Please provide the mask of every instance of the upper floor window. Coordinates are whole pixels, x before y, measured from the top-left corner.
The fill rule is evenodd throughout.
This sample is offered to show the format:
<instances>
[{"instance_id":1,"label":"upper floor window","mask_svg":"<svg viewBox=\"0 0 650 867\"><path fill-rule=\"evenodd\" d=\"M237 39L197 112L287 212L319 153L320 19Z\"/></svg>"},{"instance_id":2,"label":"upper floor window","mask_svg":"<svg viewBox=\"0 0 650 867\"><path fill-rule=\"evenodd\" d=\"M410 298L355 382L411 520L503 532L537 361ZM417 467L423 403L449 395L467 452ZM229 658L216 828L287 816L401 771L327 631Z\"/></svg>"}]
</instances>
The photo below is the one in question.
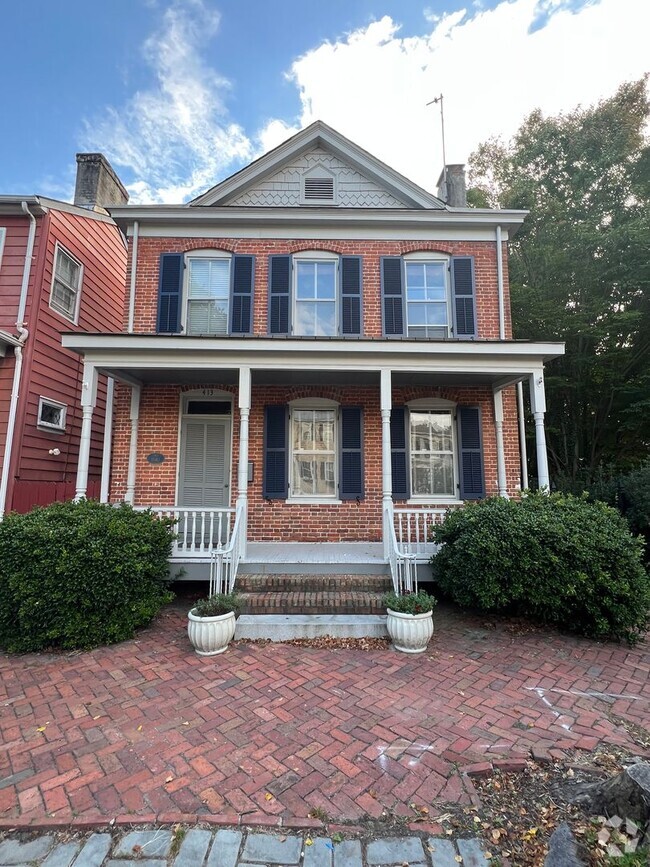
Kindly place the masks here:
<instances>
[{"instance_id":1,"label":"upper floor window","mask_svg":"<svg viewBox=\"0 0 650 867\"><path fill-rule=\"evenodd\" d=\"M435 339L453 337L463 339L477 338L474 269L473 258L468 256L448 256L431 252L416 252L403 257L387 256L381 259L382 310L384 334L388 336Z\"/></svg>"},{"instance_id":2,"label":"upper floor window","mask_svg":"<svg viewBox=\"0 0 650 867\"><path fill-rule=\"evenodd\" d=\"M66 318L74 322L77 320L83 271L83 266L57 243L55 250L55 262L50 297L50 307Z\"/></svg>"},{"instance_id":3,"label":"upper floor window","mask_svg":"<svg viewBox=\"0 0 650 867\"><path fill-rule=\"evenodd\" d=\"M407 336L412 337L439 338L449 336L449 317L448 262L444 260L405 260L405 271L407 326Z\"/></svg>"},{"instance_id":4,"label":"upper floor window","mask_svg":"<svg viewBox=\"0 0 650 867\"><path fill-rule=\"evenodd\" d=\"M338 257L326 259L298 259L295 263L295 321L294 333L301 336L333 336L337 334L337 300Z\"/></svg>"},{"instance_id":5,"label":"upper floor window","mask_svg":"<svg viewBox=\"0 0 650 867\"><path fill-rule=\"evenodd\" d=\"M304 251L292 255L274 255L269 258L269 333L303 337L361 335L361 258L357 256L342 256L326 251Z\"/></svg>"},{"instance_id":6,"label":"upper floor window","mask_svg":"<svg viewBox=\"0 0 650 867\"><path fill-rule=\"evenodd\" d=\"M157 324L157 332L162 333L178 333L183 331L189 335L205 335L250 334L252 329L252 304L255 268L253 256L227 253L216 250L202 250L189 253L162 253L160 259Z\"/></svg>"},{"instance_id":7,"label":"upper floor window","mask_svg":"<svg viewBox=\"0 0 650 867\"><path fill-rule=\"evenodd\" d=\"M208 255L188 255L186 263L187 284L185 329L187 334L227 334L229 329L230 294L231 290L231 257Z\"/></svg>"}]
</instances>

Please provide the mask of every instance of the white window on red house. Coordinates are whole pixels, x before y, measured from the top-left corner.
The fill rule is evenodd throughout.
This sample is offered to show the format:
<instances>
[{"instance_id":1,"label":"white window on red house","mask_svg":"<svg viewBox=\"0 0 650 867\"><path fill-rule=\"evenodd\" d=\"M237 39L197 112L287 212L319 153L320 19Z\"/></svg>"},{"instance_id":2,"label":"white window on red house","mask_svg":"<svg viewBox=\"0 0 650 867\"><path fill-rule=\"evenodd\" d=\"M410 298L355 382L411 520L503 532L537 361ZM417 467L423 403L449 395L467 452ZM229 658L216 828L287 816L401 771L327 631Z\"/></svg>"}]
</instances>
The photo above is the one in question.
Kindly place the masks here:
<instances>
[{"instance_id":1,"label":"white window on red house","mask_svg":"<svg viewBox=\"0 0 650 867\"><path fill-rule=\"evenodd\" d=\"M451 411L433 411L411 410L409 414L411 481L411 495L415 497L456 497L456 483L454 437L454 429Z\"/></svg>"},{"instance_id":2,"label":"white window on red house","mask_svg":"<svg viewBox=\"0 0 650 867\"><path fill-rule=\"evenodd\" d=\"M75 322L77 318L83 270L81 264L62 248L57 245L56 250L54 271L50 297L50 307L68 319Z\"/></svg>"},{"instance_id":3,"label":"white window on red house","mask_svg":"<svg viewBox=\"0 0 650 867\"><path fill-rule=\"evenodd\" d=\"M291 446L290 469L290 496L297 498L335 498L337 494L336 443L336 429L337 421L335 409L295 409L291 411L290 424L290 440Z\"/></svg>"},{"instance_id":4,"label":"white window on red house","mask_svg":"<svg viewBox=\"0 0 650 867\"><path fill-rule=\"evenodd\" d=\"M306 260L298 259L295 263L295 334L301 336L334 336L338 333L337 318L337 261L333 259L319 260Z\"/></svg>"},{"instance_id":5,"label":"white window on red house","mask_svg":"<svg viewBox=\"0 0 650 867\"><path fill-rule=\"evenodd\" d=\"M187 260L187 300L185 330L187 334L228 334L229 323L230 289L231 279L230 274L231 262L230 257L189 256Z\"/></svg>"},{"instance_id":6,"label":"white window on red house","mask_svg":"<svg viewBox=\"0 0 650 867\"><path fill-rule=\"evenodd\" d=\"M449 307L448 264L446 260L419 261L406 260L405 266L407 333L409 337L438 338L447 337L449 333Z\"/></svg>"},{"instance_id":7,"label":"white window on red house","mask_svg":"<svg viewBox=\"0 0 650 867\"><path fill-rule=\"evenodd\" d=\"M44 429L48 429L54 431L65 431L67 406L63 404L45 397L40 397L39 402L37 422L38 426Z\"/></svg>"}]
</instances>

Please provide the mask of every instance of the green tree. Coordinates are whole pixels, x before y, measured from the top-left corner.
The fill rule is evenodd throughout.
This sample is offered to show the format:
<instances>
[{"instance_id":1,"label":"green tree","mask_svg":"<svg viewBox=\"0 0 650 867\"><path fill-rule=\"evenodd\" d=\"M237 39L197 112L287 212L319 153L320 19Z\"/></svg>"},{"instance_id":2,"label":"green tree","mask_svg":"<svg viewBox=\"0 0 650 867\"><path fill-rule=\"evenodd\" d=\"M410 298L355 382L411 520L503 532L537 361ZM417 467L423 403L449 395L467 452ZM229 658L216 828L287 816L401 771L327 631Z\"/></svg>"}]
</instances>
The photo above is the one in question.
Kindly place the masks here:
<instances>
[{"instance_id":1,"label":"green tree","mask_svg":"<svg viewBox=\"0 0 650 867\"><path fill-rule=\"evenodd\" d=\"M601 466L622 470L647 457L650 432L650 146L644 133L650 116L646 77L621 86L613 96L589 108L578 107L570 113L546 118L538 109L528 116L511 142L493 139L483 143L470 159L470 203L479 206L529 209L530 214L511 244L510 271L514 335L524 339L566 341L566 356L547 365L547 435L553 482L564 487L588 485Z\"/></svg>"}]
</instances>

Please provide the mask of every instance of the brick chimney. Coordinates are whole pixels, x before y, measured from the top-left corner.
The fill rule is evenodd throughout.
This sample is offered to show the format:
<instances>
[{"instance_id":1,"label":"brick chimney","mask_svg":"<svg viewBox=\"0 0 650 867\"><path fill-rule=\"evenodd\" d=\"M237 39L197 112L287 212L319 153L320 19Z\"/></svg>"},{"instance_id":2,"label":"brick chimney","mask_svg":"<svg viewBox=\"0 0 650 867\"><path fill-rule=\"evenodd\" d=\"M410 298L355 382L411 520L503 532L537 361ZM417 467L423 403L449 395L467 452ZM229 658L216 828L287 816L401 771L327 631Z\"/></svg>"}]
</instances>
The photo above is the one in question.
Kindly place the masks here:
<instances>
[{"instance_id":1,"label":"brick chimney","mask_svg":"<svg viewBox=\"0 0 650 867\"><path fill-rule=\"evenodd\" d=\"M103 210L112 205L123 205L128 203L129 195L108 161L102 153L78 153L76 156L77 170L74 200L74 204L85 208Z\"/></svg>"},{"instance_id":2,"label":"brick chimney","mask_svg":"<svg viewBox=\"0 0 650 867\"><path fill-rule=\"evenodd\" d=\"M445 201L450 207L459 208L467 208L467 196L465 172L465 168L464 164L452 164L446 166L446 174L444 168L438 180L438 197Z\"/></svg>"}]
</instances>

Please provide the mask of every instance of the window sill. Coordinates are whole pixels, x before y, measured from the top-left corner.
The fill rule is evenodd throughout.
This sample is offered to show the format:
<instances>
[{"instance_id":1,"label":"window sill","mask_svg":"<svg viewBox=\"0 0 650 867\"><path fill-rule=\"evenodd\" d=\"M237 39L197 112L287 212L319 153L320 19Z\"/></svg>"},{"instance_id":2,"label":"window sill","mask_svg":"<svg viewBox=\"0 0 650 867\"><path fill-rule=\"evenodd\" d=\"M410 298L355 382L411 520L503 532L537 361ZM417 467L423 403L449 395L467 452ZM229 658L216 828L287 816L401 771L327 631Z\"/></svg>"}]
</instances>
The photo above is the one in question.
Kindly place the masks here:
<instances>
[{"instance_id":1,"label":"window sill","mask_svg":"<svg viewBox=\"0 0 650 867\"><path fill-rule=\"evenodd\" d=\"M343 503L340 499L326 498L288 497L285 502L293 505L297 504L302 505L339 505Z\"/></svg>"},{"instance_id":2,"label":"window sill","mask_svg":"<svg viewBox=\"0 0 650 867\"><path fill-rule=\"evenodd\" d=\"M65 428L61 428L37 423L37 429L44 433L60 435L65 433Z\"/></svg>"},{"instance_id":3,"label":"window sill","mask_svg":"<svg viewBox=\"0 0 650 867\"><path fill-rule=\"evenodd\" d=\"M434 507L433 508L444 506L460 504L464 502L461 498L439 498L435 499L429 498L421 498L423 499L412 498L406 501L406 506Z\"/></svg>"}]
</instances>

